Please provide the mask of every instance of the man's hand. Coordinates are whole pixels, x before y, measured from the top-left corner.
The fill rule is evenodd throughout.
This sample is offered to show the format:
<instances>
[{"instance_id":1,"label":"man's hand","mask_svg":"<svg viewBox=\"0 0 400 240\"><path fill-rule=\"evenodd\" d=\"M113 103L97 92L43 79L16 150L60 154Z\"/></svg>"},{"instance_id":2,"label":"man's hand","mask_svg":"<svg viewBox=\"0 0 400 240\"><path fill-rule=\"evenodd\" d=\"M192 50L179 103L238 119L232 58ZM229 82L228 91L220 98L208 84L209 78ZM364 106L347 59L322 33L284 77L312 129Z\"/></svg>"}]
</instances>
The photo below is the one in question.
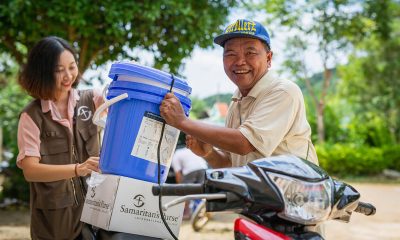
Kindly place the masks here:
<instances>
[{"instance_id":1,"label":"man's hand","mask_svg":"<svg viewBox=\"0 0 400 240\"><path fill-rule=\"evenodd\" d=\"M175 127L179 129L179 127L183 121L187 118L186 116L179 100L173 93L167 93L164 98L160 106L160 114L166 122L169 125Z\"/></svg>"},{"instance_id":2,"label":"man's hand","mask_svg":"<svg viewBox=\"0 0 400 240\"><path fill-rule=\"evenodd\" d=\"M206 157L212 153L213 149L213 147L211 144L205 143L190 135L187 135L186 138L186 144L187 148L191 150L192 152L201 157Z\"/></svg>"}]
</instances>

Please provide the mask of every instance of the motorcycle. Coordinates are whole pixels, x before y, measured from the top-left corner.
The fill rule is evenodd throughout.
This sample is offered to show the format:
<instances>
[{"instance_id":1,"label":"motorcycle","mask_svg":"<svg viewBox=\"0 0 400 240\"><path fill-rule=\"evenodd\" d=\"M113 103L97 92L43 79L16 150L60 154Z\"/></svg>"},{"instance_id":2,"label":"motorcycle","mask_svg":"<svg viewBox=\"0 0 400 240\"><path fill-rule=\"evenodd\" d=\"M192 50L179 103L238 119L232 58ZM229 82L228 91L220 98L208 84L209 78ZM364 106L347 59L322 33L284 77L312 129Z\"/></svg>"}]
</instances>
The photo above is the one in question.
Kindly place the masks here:
<instances>
[{"instance_id":1,"label":"motorcycle","mask_svg":"<svg viewBox=\"0 0 400 240\"><path fill-rule=\"evenodd\" d=\"M205 199L195 199L191 201L190 202L189 207L191 211L191 214L190 223L194 231L197 232L201 231L204 227L210 220L211 218L210 214L206 210L206 203Z\"/></svg>"},{"instance_id":2,"label":"motorcycle","mask_svg":"<svg viewBox=\"0 0 400 240\"><path fill-rule=\"evenodd\" d=\"M336 220L349 222L353 212L361 213L370 216L375 214L376 209L372 204L361 202L359 193L350 185L330 177L323 169L312 163L293 156L282 155L265 158L253 161L242 167L214 169L207 170L204 184L166 184L153 186L152 191L154 195L182 196L172 201L167 203L162 206L164 210L182 202L195 199L205 199L207 212L229 211L238 213L242 216L234 221L234 236L236 240L258 239L285 240L291 239L314 240L324 239L322 235L318 230L318 225L329 220Z\"/></svg>"}]
</instances>

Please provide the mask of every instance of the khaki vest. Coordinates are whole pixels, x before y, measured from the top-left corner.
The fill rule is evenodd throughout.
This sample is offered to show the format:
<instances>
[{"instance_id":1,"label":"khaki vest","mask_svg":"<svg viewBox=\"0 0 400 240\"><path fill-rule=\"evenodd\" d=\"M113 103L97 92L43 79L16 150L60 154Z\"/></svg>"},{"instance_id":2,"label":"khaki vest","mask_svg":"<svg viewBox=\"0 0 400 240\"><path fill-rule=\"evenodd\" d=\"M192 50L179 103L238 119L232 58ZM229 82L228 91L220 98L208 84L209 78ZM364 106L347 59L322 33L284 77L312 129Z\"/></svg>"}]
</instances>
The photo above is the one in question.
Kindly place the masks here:
<instances>
[{"instance_id":1,"label":"khaki vest","mask_svg":"<svg viewBox=\"0 0 400 240\"><path fill-rule=\"evenodd\" d=\"M95 109L93 101L93 93L91 90L79 91L80 99L77 103L74 116L73 133L66 127L52 120L50 111L46 113L42 112L40 100L33 100L23 111L29 115L40 130L40 141L41 139L40 152L41 158L40 163L57 165L81 163L91 156L99 156L99 138L97 126L92 123L92 119ZM74 177L74 178L52 182L30 182L31 229L31 239L74 239L78 237L81 232L83 224L80 219L87 188L85 179L81 177Z\"/></svg>"}]
</instances>

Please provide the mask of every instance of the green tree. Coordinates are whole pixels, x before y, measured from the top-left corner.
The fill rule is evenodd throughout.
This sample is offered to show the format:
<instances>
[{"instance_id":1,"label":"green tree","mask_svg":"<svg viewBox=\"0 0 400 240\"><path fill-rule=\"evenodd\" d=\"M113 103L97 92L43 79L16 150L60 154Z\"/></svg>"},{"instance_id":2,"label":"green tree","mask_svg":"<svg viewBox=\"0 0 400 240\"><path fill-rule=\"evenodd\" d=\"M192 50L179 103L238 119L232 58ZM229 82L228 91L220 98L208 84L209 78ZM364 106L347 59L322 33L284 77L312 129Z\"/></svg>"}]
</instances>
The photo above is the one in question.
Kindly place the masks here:
<instances>
[{"instance_id":1,"label":"green tree","mask_svg":"<svg viewBox=\"0 0 400 240\"><path fill-rule=\"evenodd\" d=\"M146 50L152 52L154 59L154 67L168 71L179 75L182 59L189 56L195 47L206 48L212 45L212 38L220 32L223 25L231 8L237 5L239 1L229 0L215 1L205 0L191 1L167 0L141 1L113 0L95 1L87 0L6 0L0 2L0 80L0 105L1 129L4 135L1 144L13 153L14 157L11 161L10 175L5 184L4 194L10 197L27 200L29 192L20 170L15 165L15 159L17 152L17 126L19 113L29 100L26 94L21 91L15 81L18 68L25 63L28 50L40 39L46 36L55 35L66 39L76 48L79 54L79 68L82 73L89 68L94 68L107 62L127 58L138 60L132 49ZM14 70L10 72L10 65L14 66Z\"/></svg>"},{"instance_id":2,"label":"green tree","mask_svg":"<svg viewBox=\"0 0 400 240\"><path fill-rule=\"evenodd\" d=\"M0 127L2 134L3 141L2 142L2 146L4 150L12 154L13 158L11 159L4 159L4 161L9 160L10 167L5 171L6 177L4 182L4 186L3 192L0 192L0 201L5 196L18 199L23 201L28 202L29 192L28 183L23 179L22 172L19 168L17 168L15 159L18 153L17 140L17 134L19 114L24 106L32 99L20 89L15 80L17 66L9 65L7 71L1 71L0 76L1 87L0 94L0 117L1 115Z\"/></svg>"},{"instance_id":3,"label":"green tree","mask_svg":"<svg viewBox=\"0 0 400 240\"><path fill-rule=\"evenodd\" d=\"M196 119L201 118L202 118L204 114L207 110L207 107L205 101L200 99L196 97L192 97L191 100L192 102L191 107L190 116Z\"/></svg>"},{"instance_id":4,"label":"green tree","mask_svg":"<svg viewBox=\"0 0 400 240\"><path fill-rule=\"evenodd\" d=\"M365 131L360 131L360 136L369 136L367 142L373 145L381 145L384 138L387 144L400 143L400 39L400 1L396 0L386 0L384 1L365 1L364 6L365 11L364 16L368 21L369 32L362 40L354 42L355 48L348 64L339 68L343 80L340 87L342 96L344 96L353 107L353 111L357 114L355 121L365 126L362 128L368 128L371 133L366 135Z\"/></svg>"},{"instance_id":5,"label":"green tree","mask_svg":"<svg viewBox=\"0 0 400 240\"><path fill-rule=\"evenodd\" d=\"M205 98L204 99L205 102L207 107L210 108L217 102L221 102L225 103L230 104L232 96L232 93L226 93L222 94L216 94L209 96Z\"/></svg>"},{"instance_id":6,"label":"green tree","mask_svg":"<svg viewBox=\"0 0 400 240\"><path fill-rule=\"evenodd\" d=\"M79 53L79 68L83 72L90 66L98 66L109 60L115 60L124 57L135 59L130 50L137 47L150 51L154 54L155 68L164 69L176 74L181 66L181 60L189 55L196 45L205 48L211 46L213 37L218 33L228 14L230 8L236 5L238 1L230 0L215 1L201 0L180 1L175 0L134 1L118 0L93 1L89 0L23 0L6 0L0 2L0 51L9 53L16 61L20 65L25 62L27 49L44 36L55 35L65 38L77 48Z\"/></svg>"},{"instance_id":7,"label":"green tree","mask_svg":"<svg viewBox=\"0 0 400 240\"><path fill-rule=\"evenodd\" d=\"M290 74L297 80L304 82L310 96L315 109L318 138L318 142L324 142L326 137L324 117L328 91L332 85L333 75L332 69L337 65L338 59L337 52L345 46L348 40L344 37L355 29L354 24L356 17L358 13L346 10L346 7L350 7L355 4L350 1L324 0L301 1L295 0L272 0L270 1L265 1L264 8L267 13L267 21L275 23L293 33L293 36L288 39L285 51L286 56L286 60L283 65L284 70L289 70ZM314 74L311 66L315 67L315 60L311 63L307 61L307 57L305 53L313 51L319 56L323 74L322 82L318 90L312 83L311 78Z\"/></svg>"}]
</instances>

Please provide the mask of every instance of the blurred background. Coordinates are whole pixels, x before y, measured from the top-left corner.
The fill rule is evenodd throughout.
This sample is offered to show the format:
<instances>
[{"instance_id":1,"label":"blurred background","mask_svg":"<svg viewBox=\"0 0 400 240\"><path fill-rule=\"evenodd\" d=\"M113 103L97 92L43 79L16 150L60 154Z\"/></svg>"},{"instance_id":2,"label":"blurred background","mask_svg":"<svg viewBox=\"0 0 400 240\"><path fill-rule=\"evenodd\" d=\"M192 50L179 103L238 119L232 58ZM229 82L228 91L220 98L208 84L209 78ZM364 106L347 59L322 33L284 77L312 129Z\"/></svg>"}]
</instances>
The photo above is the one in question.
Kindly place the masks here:
<instances>
[{"instance_id":1,"label":"blurred background","mask_svg":"<svg viewBox=\"0 0 400 240\"><path fill-rule=\"evenodd\" d=\"M312 127L312 138L316 146L320 164L330 175L352 181L400 183L400 0L275 0L255 1L169 0L137 1L131 0L96 1L92 0L3 0L0 4L0 208L20 207L26 208L29 201L29 187L15 163L17 152L17 127L20 110L32 99L20 89L16 82L20 67L25 63L29 49L41 38L51 35L59 36L72 43L79 53L79 68L85 79L79 88L101 88L110 80L107 75L112 62L123 60L131 60L175 74L186 79L193 89L191 118L203 118L206 111L210 122L223 124L227 106L235 87L224 74L222 62L222 48L213 44L213 38L220 33L227 24L239 18L247 18L259 21L269 30L274 53L272 71L297 83L302 89L306 102L308 119Z\"/></svg>"}]
</instances>

